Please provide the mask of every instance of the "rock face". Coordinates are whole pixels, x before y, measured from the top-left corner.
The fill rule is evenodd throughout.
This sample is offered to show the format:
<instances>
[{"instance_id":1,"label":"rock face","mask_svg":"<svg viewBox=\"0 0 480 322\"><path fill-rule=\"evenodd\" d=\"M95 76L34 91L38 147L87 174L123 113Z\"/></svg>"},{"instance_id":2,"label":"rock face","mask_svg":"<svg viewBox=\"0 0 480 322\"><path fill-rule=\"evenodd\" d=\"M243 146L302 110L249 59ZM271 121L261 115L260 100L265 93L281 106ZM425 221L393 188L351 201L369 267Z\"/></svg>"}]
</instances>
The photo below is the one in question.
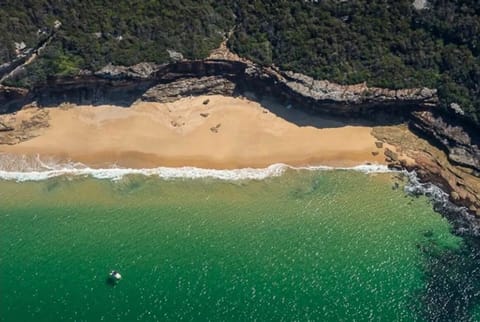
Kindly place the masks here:
<instances>
[{"instance_id":1,"label":"rock face","mask_svg":"<svg viewBox=\"0 0 480 322\"><path fill-rule=\"evenodd\" d=\"M57 106L63 103L70 103L84 105L97 105L108 104L128 107L144 93L149 88L154 84L151 80L125 79L113 79L103 78L93 75L84 75L76 77L72 77L54 78L32 90L32 101L36 101L39 106Z\"/></svg>"},{"instance_id":2,"label":"rock face","mask_svg":"<svg viewBox=\"0 0 480 322\"><path fill-rule=\"evenodd\" d=\"M394 90L372 87L368 87L365 83L354 85L340 85L324 80L317 80L305 75L288 71L284 72L273 68L260 68L253 64L249 64L244 72L251 83L262 85L269 84L267 88L271 88L276 96L282 96L287 100L306 106L317 111L339 116L360 117L377 121L383 121L389 119L397 119L402 115L407 115L412 111L421 108L433 108L438 101L436 90L427 88L418 88Z\"/></svg>"},{"instance_id":3,"label":"rock face","mask_svg":"<svg viewBox=\"0 0 480 322\"><path fill-rule=\"evenodd\" d=\"M374 136L383 141L395 146L397 150L397 156L401 153L397 160L392 159L390 154L387 149L385 154L392 165L397 166L398 165L409 170L415 170L420 179L424 182L434 183L450 194L451 201L458 205L464 206L468 208L473 212L480 216L480 179L476 177L471 169L453 165L449 160L449 156L441 149L431 144L426 140L409 130L408 126L402 125L395 126L375 127L373 131ZM404 157L406 156L415 162L410 162Z\"/></svg>"},{"instance_id":4,"label":"rock face","mask_svg":"<svg viewBox=\"0 0 480 322\"><path fill-rule=\"evenodd\" d=\"M432 106L437 103L436 90L425 88L421 88L394 90L372 87L368 87L365 83L354 85L340 85L324 80L316 80L308 76L302 74L290 72L285 72L280 74L285 77L281 80L288 87L294 91L306 97L309 97L317 101L330 101L351 104L359 104L379 102L383 104L387 102L402 101L406 101L410 103L415 103Z\"/></svg>"},{"instance_id":5,"label":"rock face","mask_svg":"<svg viewBox=\"0 0 480 322\"><path fill-rule=\"evenodd\" d=\"M375 120L401 114L407 114L413 109L432 106L437 100L436 91L424 88L416 89L394 90L368 87L364 84L346 86L324 81L315 80L302 74L281 71L268 67L262 67L247 61L210 59L208 60L182 61L161 65L143 63L128 67L108 65L94 74L85 73L75 77L52 78L45 84L41 84L32 90L32 100L36 100L40 106L51 105L58 105L64 102L87 104L112 104L127 105L139 99L163 101L169 101L176 97L212 93L231 95L234 87L256 93L260 97L267 92L286 100L318 111L343 116L369 118Z\"/></svg>"},{"instance_id":6,"label":"rock face","mask_svg":"<svg viewBox=\"0 0 480 322\"><path fill-rule=\"evenodd\" d=\"M480 176L480 140L478 132L475 134L471 130L469 134L464 127L458 124L452 124L452 121L446 122L442 116L436 115L430 111L412 112L413 119L412 126L429 137L434 138L446 151L449 159L453 162L460 165L471 168Z\"/></svg>"},{"instance_id":7,"label":"rock face","mask_svg":"<svg viewBox=\"0 0 480 322\"><path fill-rule=\"evenodd\" d=\"M207 76L196 79L189 78L176 80L176 81L156 85L150 88L142 95L141 100L145 101L162 102L169 102L177 100L182 97L193 95L215 94L232 96L234 92L236 85L232 82L223 77L211 76Z\"/></svg>"},{"instance_id":8,"label":"rock face","mask_svg":"<svg viewBox=\"0 0 480 322\"><path fill-rule=\"evenodd\" d=\"M12 110L15 110L26 104L30 97L28 89L17 88L13 87L9 87L0 85L0 114L5 113Z\"/></svg>"}]
</instances>

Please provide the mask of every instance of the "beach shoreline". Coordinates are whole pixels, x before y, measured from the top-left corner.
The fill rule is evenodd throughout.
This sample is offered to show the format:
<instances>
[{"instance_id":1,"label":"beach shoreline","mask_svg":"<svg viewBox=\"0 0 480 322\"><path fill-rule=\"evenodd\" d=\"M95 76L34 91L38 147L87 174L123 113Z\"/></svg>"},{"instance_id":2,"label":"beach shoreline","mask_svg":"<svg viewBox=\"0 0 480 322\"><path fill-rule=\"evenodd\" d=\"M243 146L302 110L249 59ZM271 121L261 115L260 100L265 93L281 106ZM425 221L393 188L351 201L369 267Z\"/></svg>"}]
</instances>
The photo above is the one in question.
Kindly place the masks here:
<instances>
[{"instance_id":1,"label":"beach shoreline","mask_svg":"<svg viewBox=\"0 0 480 322\"><path fill-rule=\"evenodd\" d=\"M339 121L294 110L273 102L263 104L240 97L235 98L215 95L184 98L168 103L139 102L127 108L112 106L81 106L71 105L42 109L48 111L48 124L38 129L32 137L16 144L0 145L0 153L31 157L37 156L56 159L59 163L78 162L92 168L108 168L113 165L123 168L190 167L210 169L264 168L274 164L281 163L296 167L319 165L337 167L351 167L364 164L386 165L384 154L385 146L377 147L375 138L371 133L372 127L361 125L348 125ZM36 109L25 109L16 113L12 121L21 122L29 115L35 114Z\"/></svg>"}]
</instances>

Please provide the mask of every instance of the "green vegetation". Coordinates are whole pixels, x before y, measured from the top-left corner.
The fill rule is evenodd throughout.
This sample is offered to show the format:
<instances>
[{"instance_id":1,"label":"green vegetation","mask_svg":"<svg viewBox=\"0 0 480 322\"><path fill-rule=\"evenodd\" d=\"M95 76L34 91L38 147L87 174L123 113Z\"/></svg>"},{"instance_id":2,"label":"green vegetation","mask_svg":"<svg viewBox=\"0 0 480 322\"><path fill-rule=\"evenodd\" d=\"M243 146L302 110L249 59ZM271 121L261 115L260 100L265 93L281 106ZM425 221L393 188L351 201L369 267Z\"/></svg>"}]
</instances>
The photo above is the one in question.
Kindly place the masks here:
<instances>
[{"instance_id":1,"label":"green vegetation","mask_svg":"<svg viewBox=\"0 0 480 322\"><path fill-rule=\"evenodd\" d=\"M144 61L161 63L169 61L168 48L180 52L187 58L202 58L221 41L223 34L235 26L235 30L229 43L232 50L259 63L276 65L283 69L298 71L320 79L327 79L346 84L367 81L368 85L395 88L425 86L437 88L444 110L452 103L458 103L472 122L480 123L480 3L476 0L429 0L427 9L417 10L412 5L413 0L386 1L382 0L319 1L253 0L238 1L190 0L169 1L161 0L97 0L75 1L45 0L24 0L0 4L0 63L10 60L14 57L14 42L24 41L30 48L39 40L37 30L52 26L56 18L63 23L58 35L41 60L31 66L23 84L28 85L41 80L51 74L71 74L82 69L97 70L108 63L129 65Z\"/></svg>"},{"instance_id":2,"label":"green vegetation","mask_svg":"<svg viewBox=\"0 0 480 322\"><path fill-rule=\"evenodd\" d=\"M143 0L130 0L126 1L108 0L67 1L59 0L26 0L0 2L0 43L7 46L0 46L0 64L13 59L15 55L14 42L24 41L29 48L35 46L42 36L42 31L50 32L56 19L60 21L62 25L52 44L45 51L41 60L31 66L27 77L24 81L25 85L30 85L52 74L69 74L82 69L97 70L110 63L121 65L130 65L144 61L162 63L169 62L168 48L182 53L184 57L192 59L204 57L220 43L226 30L233 26L232 16L226 18L222 8L218 8L215 0L198 1L192 0L167 1Z\"/></svg>"},{"instance_id":3,"label":"green vegetation","mask_svg":"<svg viewBox=\"0 0 480 322\"><path fill-rule=\"evenodd\" d=\"M349 84L367 81L369 85L394 88L425 86L437 88L444 108L453 102L460 104L468 116L478 124L480 123L480 17L480 2L473 0L456 0L452 1L428 0L428 9L418 11L412 6L413 0L405 1L362 0L348 1L265 1L249 0L241 2L237 8L239 25L230 43L233 50L258 62L269 64L273 62L282 69L293 70L307 74L319 79L326 79ZM264 51L271 48L270 54Z\"/></svg>"}]
</instances>

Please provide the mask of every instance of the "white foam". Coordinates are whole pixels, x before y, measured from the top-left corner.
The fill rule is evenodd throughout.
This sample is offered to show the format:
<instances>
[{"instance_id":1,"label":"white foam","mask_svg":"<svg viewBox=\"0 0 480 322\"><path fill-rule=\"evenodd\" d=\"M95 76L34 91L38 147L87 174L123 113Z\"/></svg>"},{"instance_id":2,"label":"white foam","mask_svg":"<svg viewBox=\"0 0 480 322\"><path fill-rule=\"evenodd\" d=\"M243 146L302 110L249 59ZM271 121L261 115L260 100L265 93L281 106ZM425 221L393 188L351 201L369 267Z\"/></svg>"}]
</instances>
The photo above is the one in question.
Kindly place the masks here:
<instances>
[{"instance_id":1,"label":"white foam","mask_svg":"<svg viewBox=\"0 0 480 322\"><path fill-rule=\"evenodd\" d=\"M389 173L400 172L393 169L387 168L389 167L385 165L375 164L364 164L351 167L340 167L320 166L298 167L289 167L293 169L304 170L337 170L356 171L366 173Z\"/></svg>"},{"instance_id":2,"label":"white foam","mask_svg":"<svg viewBox=\"0 0 480 322\"><path fill-rule=\"evenodd\" d=\"M292 167L285 164L274 164L264 168L246 168L227 170L208 169L192 167L181 167L177 168L169 167L162 167L142 169L122 168L116 167L99 169L87 167L85 165L77 163L59 164L42 162L38 156L35 160L35 166L24 167L21 171L6 169L0 170L0 179L5 180L11 180L20 182L27 181L38 181L60 176L90 176L99 179L119 180L127 175L135 175L154 176L165 179L189 179L212 178L223 180L261 180L282 175L287 169L300 170L311 170L315 171L326 170L349 170L358 171L366 173L377 173L394 172L386 166L374 164L364 165L360 165L353 167L340 167L338 168L326 166Z\"/></svg>"},{"instance_id":3,"label":"white foam","mask_svg":"<svg viewBox=\"0 0 480 322\"><path fill-rule=\"evenodd\" d=\"M480 236L480 221L478 217L470 213L466 207L454 205L449 199L449 195L439 187L429 182L422 183L414 170L413 172L404 171L404 173L407 177L409 181L405 188L405 192L406 192L412 195L424 195L429 198L433 206L434 210L440 213L450 220L456 233L462 235L467 235Z\"/></svg>"}]
</instances>

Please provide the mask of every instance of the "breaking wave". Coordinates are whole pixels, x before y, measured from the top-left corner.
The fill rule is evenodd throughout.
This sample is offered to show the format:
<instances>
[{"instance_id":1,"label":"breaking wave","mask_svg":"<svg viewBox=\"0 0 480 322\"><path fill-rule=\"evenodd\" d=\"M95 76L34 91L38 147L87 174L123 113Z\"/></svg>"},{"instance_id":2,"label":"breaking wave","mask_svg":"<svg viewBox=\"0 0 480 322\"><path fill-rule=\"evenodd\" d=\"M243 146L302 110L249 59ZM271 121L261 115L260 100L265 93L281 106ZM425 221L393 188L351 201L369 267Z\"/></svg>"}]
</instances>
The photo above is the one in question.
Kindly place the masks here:
<instances>
[{"instance_id":1,"label":"breaking wave","mask_svg":"<svg viewBox=\"0 0 480 322\"><path fill-rule=\"evenodd\" d=\"M90 176L94 178L101 179L119 180L128 175L134 175L155 176L166 179L186 179L213 178L223 180L259 180L282 175L287 169L300 170L349 170L358 171L366 173L379 173L396 172L383 165L372 164L349 167L311 166L307 167L294 167L284 164L273 164L265 168L249 168L218 170L219 169L208 169L192 167L163 167L139 169L131 168L124 168L113 166L109 168L91 168L79 163L59 163L52 159L48 160L41 160L39 156L33 158L25 156L21 157L4 154L0 156L0 180L11 180L20 182L27 181L38 181L60 176Z\"/></svg>"},{"instance_id":2,"label":"breaking wave","mask_svg":"<svg viewBox=\"0 0 480 322\"><path fill-rule=\"evenodd\" d=\"M460 235L467 235L480 236L480 219L470 213L467 208L455 205L449 199L449 195L439 187L431 183L422 183L415 172L410 172L404 171L404 173L408 179L408 183L405 187L406 193L416 196L423 195L430 199L431 202L435 211L441 214L451 222L456 233Z\"/></svg>"}]
</instances>

